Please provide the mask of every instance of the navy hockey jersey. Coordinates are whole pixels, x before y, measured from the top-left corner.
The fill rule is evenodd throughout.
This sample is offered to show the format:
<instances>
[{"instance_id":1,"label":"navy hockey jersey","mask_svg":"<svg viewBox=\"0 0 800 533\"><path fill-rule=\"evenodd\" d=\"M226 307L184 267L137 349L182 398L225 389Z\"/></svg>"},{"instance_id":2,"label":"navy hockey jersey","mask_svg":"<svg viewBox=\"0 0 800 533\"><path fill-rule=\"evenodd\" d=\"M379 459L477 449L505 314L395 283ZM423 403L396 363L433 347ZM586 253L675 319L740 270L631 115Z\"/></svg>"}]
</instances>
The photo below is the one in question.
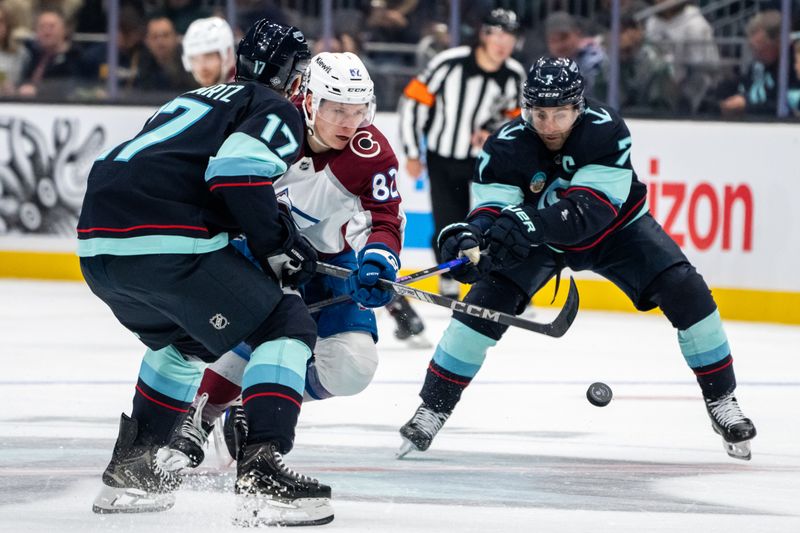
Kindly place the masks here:
<instances>
[{"instance_id":1,"label":"navy hockey jersey","mask_svg":"<svg viewBox=\"0 0 800 533\"><path fill-rule=\"evenodd\" d=\"M202 88L186 93L165 104L149 119L136 137L100 155L91 169L78 226L78 256L133 255L167 253L205 253L225 247L229 233L245 233L256 257L262 259L281 245L282 233L272 181L284 173L297 157L303 137L302 118L292 103L266 87L253 82L237 82Z\"/></svg>"},{"instance_id":2,"label":"navy hockey jersey","mask_svg":"<svg viewBox=\"0 0 800 533\"><path fill-rule=\"evenodd\" d=\"M483 218L482 227L492 221L502 208L523 203L537 207L536 228L544 232L544 241L559 251L579 251L589 249L603 240L609 234L647 212L646 187L637 178L630 161L631 136L622 118L610 108L592 99L588 99L585 111L560 150L552 153L521 117L509 122L489 138L478 158L472 184L473 209L469 218L474 221Z\"/></svg>"}]
</instances>

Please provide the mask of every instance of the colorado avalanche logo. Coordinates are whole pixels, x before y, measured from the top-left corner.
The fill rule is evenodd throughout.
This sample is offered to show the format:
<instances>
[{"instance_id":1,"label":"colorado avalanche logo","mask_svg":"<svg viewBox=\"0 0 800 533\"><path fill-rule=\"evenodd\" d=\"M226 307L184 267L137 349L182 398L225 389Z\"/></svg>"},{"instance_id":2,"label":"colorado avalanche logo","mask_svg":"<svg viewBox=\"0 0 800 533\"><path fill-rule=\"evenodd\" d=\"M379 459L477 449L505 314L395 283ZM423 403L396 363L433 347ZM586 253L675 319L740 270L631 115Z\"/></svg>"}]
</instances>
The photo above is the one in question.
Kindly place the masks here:
<instances>
[{"instance_id":1,"label":"colorado avalanche logo","mask_svg":"<svg viewBox=\"0 0 800 533\"><path fill-rule=\"evenodd\" d=\"M353 153L364 158L373 158L380 154L381 150L380 144L374 140L371 132L362 130L356 133L350 141L350 147Z\"/></svg>"},{"instance_id":2,"label":"colorado avalanche logo","mask_svg":"<svg viewBox=\"0 0 800 533\"><path fill-rule=\"evenodd\" d=\"M544 189L546 181L546 174L542 171L535 173L530 182L529 187L531 191L535 194L540 192Z\"/></svg>"}]
</instances>

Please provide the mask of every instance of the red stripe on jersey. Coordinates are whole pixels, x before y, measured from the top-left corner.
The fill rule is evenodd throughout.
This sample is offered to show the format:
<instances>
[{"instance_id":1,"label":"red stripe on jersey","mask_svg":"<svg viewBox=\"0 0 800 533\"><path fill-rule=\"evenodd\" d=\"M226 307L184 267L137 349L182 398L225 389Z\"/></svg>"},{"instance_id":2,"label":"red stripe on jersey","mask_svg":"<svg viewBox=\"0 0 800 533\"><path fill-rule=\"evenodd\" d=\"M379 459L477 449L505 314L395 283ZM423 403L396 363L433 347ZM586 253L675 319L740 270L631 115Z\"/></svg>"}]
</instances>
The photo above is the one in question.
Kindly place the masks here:
<instances>
[{"instance_id":1,"label":"red stripe on jersey","mask_svg":"<svg viewBox=\"0 0 800 533\"><path fill-rule=\"evenodd\" d=\"M582 251L591 248L597 244L618 227L634 214L637 212L640 207L646 200L646 195L638 202L631 209L626 215L626 216L619 219L615 224L610 227L603 233L596 240L589 244L581 247L572 247L557 245L561 249L572 251Z\"/></svg>"},{"instance_id":2,"label":"red stripe on jersey","mask_svg":"<svg viewBox=\"0 0 800 533\"><path fill-rule=\"evenodd\" d=\"M204 227L181 225L164 225L149 224L145 225L140 225L124 228L92 227L94 228L80 229L76 230L80 233L85 233L98 231L111 232L128 232L143 229L182 229L202 231L208 233L208 229Z\"/></svg>"},{"instance_id":3,"label":"red stripe on jersey","mask_svg":"<svg viewBox=\"0 0 800 533\"><path fill-rule=\"evenodd\" d=\"M589 193L594 196L600 201L610 208L614 214L614 216L617 216L618 212L617 210L610 202L595 191L589 188L583 187L570 187L565 191L564 196L568 195L572 192L577 191L584 191Z\"/></svg>"},{"instance_id":4,"label":"red stripe on jersey","mask_svg":"<svg viewBox=\"0 0 800 533\"><path fill-rule=\"evenodd\" d=\"M208 189L213 192L216 188L227 187L247 187L266 186L270 186L274 183L271 181L262 182L254 183L250 182L232 183L226 183L214 184Z\"/></svg>"}]
</instances>

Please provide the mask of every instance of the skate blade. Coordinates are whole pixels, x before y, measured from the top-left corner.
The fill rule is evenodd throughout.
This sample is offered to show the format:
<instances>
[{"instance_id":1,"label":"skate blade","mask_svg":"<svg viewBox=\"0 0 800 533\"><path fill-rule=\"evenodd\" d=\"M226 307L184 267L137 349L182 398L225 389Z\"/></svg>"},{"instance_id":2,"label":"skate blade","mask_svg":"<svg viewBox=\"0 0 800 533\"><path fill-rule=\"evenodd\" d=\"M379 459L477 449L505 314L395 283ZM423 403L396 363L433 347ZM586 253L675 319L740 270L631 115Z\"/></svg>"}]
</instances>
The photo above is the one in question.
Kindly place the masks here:
<instances>
[{"instance_id":1,"label":"skate blade","mask_svg":"<svg viewBox=\"0 0 800 533\"><path fill-rule=\"evenodd\" d=\"M410 441L404 438L403 437L403 441L398 451L396 452L395 457L397 460L404 458L409 452L417 450L416 446Z\"/></svg>"},{"instance_id":2,"label":"skate blade","mask_svg":"<svg viewBox=\"0 0 800 533\"><path fill-rule=\"evenodd\" d=\"M160 512L165 511L173 507L175 502L174 494L169 493L159 494L153 494L139 489L110 487L104 484L100 492L93 502L92 511L98 514L133 513Z\"/></svg>"},{"instance_id":3,"label":"skate blade","mask_svg":"<svg viewBox=\"0 0 800 533\"><path fill-rule=\"evenodd\" d=\"M742 460L751 460L751 444L750 440L734 443L727 442L723 438L723 446L725 450L730 457Z\"/></svg>"},{"instance_id":4,"label":"skate blade","mask_svg":"<svg viewBox=\"0 0 800 533\"><path fill-rule=\"evenodd\" d=\"M306 526L321 525L329 523L334 520L334 512L329 498L303 498L290 501L273 499L262 495L245 494L237 496L237 507L232 520L233 525L244 527L279 526Z\"/></svg>"},{"instance_id":5,"label":"skate blade","mask_svg":"<svg viewBox=\"0 0 800 533\"><path fill-rule=\"evenodd\" d=\"M177 472L183 469L187 469L191 468L191 460L187 455L180 451L172 449L166 446L157 449L155 460L157 467L169 472Z\"/></svg>"}]
</instances>

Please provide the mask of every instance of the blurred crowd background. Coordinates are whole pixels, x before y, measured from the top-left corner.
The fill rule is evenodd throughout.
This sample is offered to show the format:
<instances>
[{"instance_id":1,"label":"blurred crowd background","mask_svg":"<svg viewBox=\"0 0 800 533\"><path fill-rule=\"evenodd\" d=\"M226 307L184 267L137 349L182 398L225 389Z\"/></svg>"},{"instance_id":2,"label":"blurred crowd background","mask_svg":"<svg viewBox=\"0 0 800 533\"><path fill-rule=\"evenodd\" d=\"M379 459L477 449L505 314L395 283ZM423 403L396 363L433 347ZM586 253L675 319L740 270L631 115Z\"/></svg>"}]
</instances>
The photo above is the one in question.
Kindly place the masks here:
<instances>
[{"instance_id":1,"label":"blurred crowd background","mask_svg":"<svg viewBox=\"0 0 800 533\"><path fill-rule=\"evenodd\" d=\"M587 79L590 95L606 101L612 75L612 42L618 42L618 107L628 116L774 119L782 102L790 120L800 119L800 0L619 0L618 41L611 38L612 18L611 0L59 0L0 0L0 98L7 100L157 104L197 85L181 62L181 37L193 19L217 15L227 19L239 37L254 20L264 17L299 26L313 43L314 50L354 51L363 58L376 82L379 110L395 110L404 87L436 53L458 44L472 44L483 16L497 6L516 11L524 31L513 56L526 67L542 54L574 57ZM109 42L109 9L119 13L115 39ZM116 45L116 87L109 88L110 62ZM785 91L779 91L781 52L784 56ZM790 33L786 50L781 44L782 22Z\"/></svg>"}]
</instances>

